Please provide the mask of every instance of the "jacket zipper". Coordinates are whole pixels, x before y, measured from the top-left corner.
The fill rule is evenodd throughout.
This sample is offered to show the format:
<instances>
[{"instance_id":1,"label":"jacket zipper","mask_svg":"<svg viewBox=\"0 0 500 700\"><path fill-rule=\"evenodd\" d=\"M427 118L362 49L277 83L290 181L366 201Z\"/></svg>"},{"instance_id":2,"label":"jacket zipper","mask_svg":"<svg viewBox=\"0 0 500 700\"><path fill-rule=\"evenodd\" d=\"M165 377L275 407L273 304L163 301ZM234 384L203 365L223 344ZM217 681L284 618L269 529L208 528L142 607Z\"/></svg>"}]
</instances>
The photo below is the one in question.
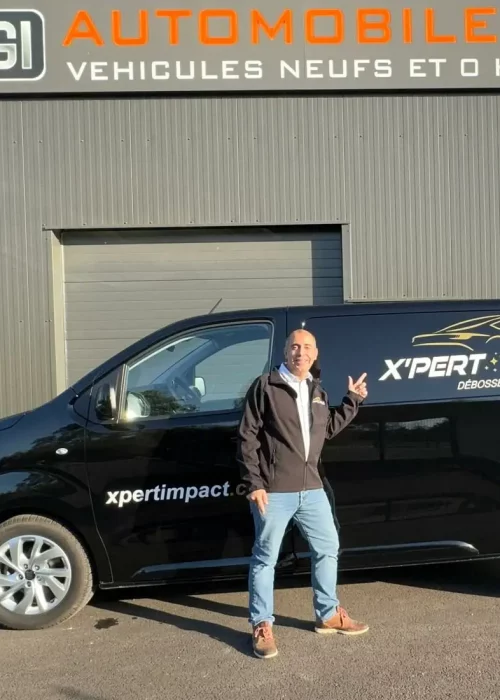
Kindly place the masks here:
<instances>
[{"instance_id":1,"label":"jacket zipper","mask_svg":"<svg viewBox=\"0 0 500 700\"><path fill-rule=\"evenodd\" d=\"M275 477L275 466L276 456L275 458L276 452L276 446L273 441L273 448L271 460L271 468L270 478L271 480L270 484L271 486L274 481Z\"/></svg>"},{"instance_id":2,"label":"jacket zipper","mask_svg":"<svg viewBox=\"0 0 500 700\"><path fill-rule=\"evenodd\" d=\"M311 439L313 424L312 400L314 392L314 388L312 388L309 397L308 409L309 411L309 452L311 445ZM303 491L307 490L306 489L307 477L307 466L308 458L306 458L304 472L304 476Z\"/></svg>"}]
</instances>

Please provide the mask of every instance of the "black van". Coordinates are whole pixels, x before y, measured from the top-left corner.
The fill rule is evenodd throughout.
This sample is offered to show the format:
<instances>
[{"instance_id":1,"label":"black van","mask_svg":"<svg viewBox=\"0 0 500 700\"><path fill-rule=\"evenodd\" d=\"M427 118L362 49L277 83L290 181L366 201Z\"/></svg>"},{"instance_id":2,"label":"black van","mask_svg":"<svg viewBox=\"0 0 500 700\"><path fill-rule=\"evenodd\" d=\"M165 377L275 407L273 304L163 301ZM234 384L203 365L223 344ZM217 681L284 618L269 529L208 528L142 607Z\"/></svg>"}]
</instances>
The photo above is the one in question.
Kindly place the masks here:
<instances>
[{"instance_id":1,"label":"black van","mask_svg":"<svg viewBox=\"0 0 500 700\"><path fill-rule=\"evenodd\" d=\"M348 569L500 557L500 301L374 304L270 309L215 314L180 321L134 344L43 406L0 421L0 624L13 629L41 629L61 622L86 605L96 587L108 588L207 578L246 576L253 538L253 526L235 462L236 432L246 391L254 378L282 362L286 335L295 328L308 328L318 339L323 384L334 405L346 392L347 377L367 372L369 395L356 420L325 447L321 462L334 489L342 550L339 568ZM308 571L308 546L293 526L286 534L276 574Z\"/></svg>"}]
</instances>

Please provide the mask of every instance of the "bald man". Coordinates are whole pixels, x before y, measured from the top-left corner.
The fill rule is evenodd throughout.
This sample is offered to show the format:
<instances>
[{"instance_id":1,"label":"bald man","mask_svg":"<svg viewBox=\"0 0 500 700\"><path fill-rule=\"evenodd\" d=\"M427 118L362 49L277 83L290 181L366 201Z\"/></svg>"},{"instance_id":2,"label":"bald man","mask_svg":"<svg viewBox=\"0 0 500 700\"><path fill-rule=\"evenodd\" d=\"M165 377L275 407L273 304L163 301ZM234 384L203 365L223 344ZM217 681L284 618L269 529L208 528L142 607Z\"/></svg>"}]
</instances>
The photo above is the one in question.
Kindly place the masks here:
<instances>
[{"instance_id":1,"label":"bald man","mask_svg":"<svg viewBox=\"0 0 500 700\"><path fill-rule=\"evenodd\" d=\"M316 619L314 630L322 634L336 633L358 635L368 631L368 625L353 620L339 604L336 593L339 541L331 507L317 469L325 439L331 439L347 426L357 414L359 405L367 395L365 373L355 382L348 376L348 390L339 408L331 412L326 393L310 371L319 353L314 336L302 328L291 333L286 342L283 362L280 367L256 379L247 393L244 412L238 431L238 457L242 479L246 486L255 528L255 538L249 570L249 621L252 626L253 653L260 658L274 658L278 653L273 633L274 573L283 537L289 522L293 519L305 537L311 552L313 603Z\"/></svg>"}]
</instances>

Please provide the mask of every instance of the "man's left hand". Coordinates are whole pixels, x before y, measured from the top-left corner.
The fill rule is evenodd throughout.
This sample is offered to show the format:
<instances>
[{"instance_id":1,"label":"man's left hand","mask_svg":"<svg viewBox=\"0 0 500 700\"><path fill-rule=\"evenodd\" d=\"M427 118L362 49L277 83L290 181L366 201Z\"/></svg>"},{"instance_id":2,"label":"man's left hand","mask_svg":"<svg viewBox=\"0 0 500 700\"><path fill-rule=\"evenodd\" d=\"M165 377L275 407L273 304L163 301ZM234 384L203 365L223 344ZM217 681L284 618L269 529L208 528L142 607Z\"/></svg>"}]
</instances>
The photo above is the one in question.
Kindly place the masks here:
<instances>
[{"instance_id":1,"label":"man's left hand","mask_svg":"<svg viewBox=\"0 0 500 700\"><path fill-rule=\"evenodd\" d=\"M366 384L365 379L368 373L363 373L355 383L349 375L348 380L348 390L359 395L363 399L367 398L368 393Z\"/></svg>"}]
</instances>

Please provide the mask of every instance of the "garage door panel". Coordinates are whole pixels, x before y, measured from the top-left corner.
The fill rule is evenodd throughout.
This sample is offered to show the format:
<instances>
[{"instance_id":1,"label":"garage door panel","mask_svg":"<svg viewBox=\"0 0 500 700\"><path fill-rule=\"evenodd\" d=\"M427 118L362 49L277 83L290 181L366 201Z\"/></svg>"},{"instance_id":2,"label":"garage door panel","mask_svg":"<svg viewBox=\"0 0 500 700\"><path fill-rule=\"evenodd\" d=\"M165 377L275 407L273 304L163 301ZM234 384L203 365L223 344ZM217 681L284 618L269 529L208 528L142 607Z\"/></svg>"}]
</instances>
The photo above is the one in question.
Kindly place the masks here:
<instances>
[{"instance_id":1,"label":"garage door panel","mask_svg":"<svg viewBox=\"0 0 500 700\"><path fill-rule=\"evenodd\" d=\"M283 270L282 274L278 276L279 271L275 268L264 269L256 271L235 269L230 270L222 269L218 272L214 270L207 270L195 272L178 271L168 274L163 270L159 271L149 270L143 273L135 272L127 275L131 282L187 282L198 281L199 283L224 280L234 283L236 274L239 280L265 280L272 284L275 279L296 280L304 279L310 281L310 271L300 267ZM86 275L81 273L74 277L74 283L116 283L121 284L124 274L124 270L112 272L93 272ZM318 273L318 277L327 276L327 270L323 268Z\"/></svg>"},{"instance_id":2,"label":"garage door panel","mask_svg":"<svg viewBox=\"0 0 500 700\"><path fill-rule=\"evenodd\" d=\"M86 271L82 269L71 274L72 283L81 283L99 281L122 281L125 273L130 280L136 281L147 280L219 279L221 278L234 279L235 272L242 277L251 279L257 277L266 278L270 276L301 277L310 277L310 264L305 268L302 260L293 261L287 260L274 261L267 259L261 264L257 259L221 264L203 263L203 269L198 268L199 263L194 262L189 266L170 262L163 264L159 262L147 264L138 264L129 268L122 263L118 263L113 266L109 265L95 264ZM315 274L331 274L332 265L340 264L340 259L323 257L311 263Z\"/></svg>"},{"instance_id":3,"label":"garage door panel","mask_svg":"<svg viewBox=\"0 0 500 700\"><path fill-rule=\"evenodd\" d=\"M207 313L219 302L217 310L308 304L341 303L343 298L341 243L339 229L316 233L298 232L293 234L257 231L252 235L235 230L231 233L215 231L190 233L154 232L82 232L63 235L65 287L65 329L68 382L74 381L93 367L141 337L181 318Z\"/></svg>"},{"instance_id":4,"label":"garage door panel","mask_svg":"<svg viewBox=\"0 0 500 700\"><path fill-rule=\"evenodd\" d=\"M125 271L129 273L137 274L148 273L152 270L158 270L166 274L184 272L191 274L193 272L200 273L199 260L200 255L194 259L177 261L169 256L163 260L152 260L132 258L128 260L124 258L116 259L116 255L108 260L93 259L74 261L71 267L67 265L66 272L73 278L88 273L109 273L113 274ZM285 259L282 255L271 256L266 249L265 259L262 259L262 249L259 254L250 256L243 251L233 259L225 257L222 261L220 256L209 259L203 255L203 272L226 270L256 271L256 269L271 271L277 270L286 272L292 269L302 270L304 266L304 253L293 255L288 251ZM331 260L340 262L341 254L333 251L325 251L314 256L308 255L308 268L311 261L315 269L324 270L331 269Z\"/></svg>"},{"instance_id":5,"label":"garage door panel","mask_svg":"<svg viewBox=\"0 0 500 700\"><path fill-rule=\"evenodd\" d=\"M298 230L293 233L271 233L267 230L253 229L251 234L240 233L236 228L229 233L224 233L217 229L214 234L207 230L197 233L184 231L177 235L168 231L160 231L154 234L147 231L126 231L122 233L97 231L73 232L66 237L65 244L67 249L74 246L87 248L88 256L94 253L87 247L91 245L94 250L98 248L109 251L120 248L120 255L126 255L128 251L141 252L147 256L155 246L164 248L167 235L170 254L188 255L214 251L217 246L223 246L227 252L259 248L263 240L269 249L282 249L284 239L288 236L287 249L306 249L315 246L325 248L340 247L341 241L331 236L328 232L312 233L302 233Z\"/></svg>"},{"instance_id":6,"label":"garage door panel","mask_svg":"<svg viewBox=\"0 0 500 700\"><path fill-rule=\"evenodd\" d=\"M211 246L207 249L200 245L187 245L177 248L169 243L168 259L178 262L191 260L193 256L200 256L212 261L220 260L219 251L223 249L225 259L239 259L241 251L247 256L257 258L262 247L262 241L250 246L239 244L233 246L222 242L220 244ZM118 246L108 246L94 245L90 244L93 252L81 252L82 260L90 262L94 259L97 251L100 261L127 260L149 261L152 256L151 251L161 251L166 243L161 246L146 246L130 247L125 244ZM305 254L319 257L322 252L326 252L332 255L338 254L341 249L340 243L327 243L316 245L309 242L304 245L295 245L291 243L287 248L288 253L293 260ZM266 249L273 259L282 259L283 243L274 245L270 242L265 242ZM71 245L66 248L81 248L81 246L75 246Z\"/></svg>"},{"instance_id":7,"label":"garage door panel","mask_svg":"<svg viewBox=\"0 0 500 700\"><path fill-rule=\"evenodd\" d=\"M171 281L157 281L142 282L110 283L80 284L79 288L71 284L66 284L66 299L75 303L93 301L99 304L124 299L128 301L167 301L166 297L177 300L186 299L200 299L200 289L193 288L193 280ZM331 289L341 285L341 278L337 276L326 276L316 278L313 283L308 277L298 278L275 277L271 279L238 279L238 286L235 291L235 279L205 280L203 286L204 295L211 292L223 292L238 293L242 296L251 292L256 294L270 290L275 290L279 283L280 289L297 290L305 291L315 289Z\"/></svg>"}]
</instances>

